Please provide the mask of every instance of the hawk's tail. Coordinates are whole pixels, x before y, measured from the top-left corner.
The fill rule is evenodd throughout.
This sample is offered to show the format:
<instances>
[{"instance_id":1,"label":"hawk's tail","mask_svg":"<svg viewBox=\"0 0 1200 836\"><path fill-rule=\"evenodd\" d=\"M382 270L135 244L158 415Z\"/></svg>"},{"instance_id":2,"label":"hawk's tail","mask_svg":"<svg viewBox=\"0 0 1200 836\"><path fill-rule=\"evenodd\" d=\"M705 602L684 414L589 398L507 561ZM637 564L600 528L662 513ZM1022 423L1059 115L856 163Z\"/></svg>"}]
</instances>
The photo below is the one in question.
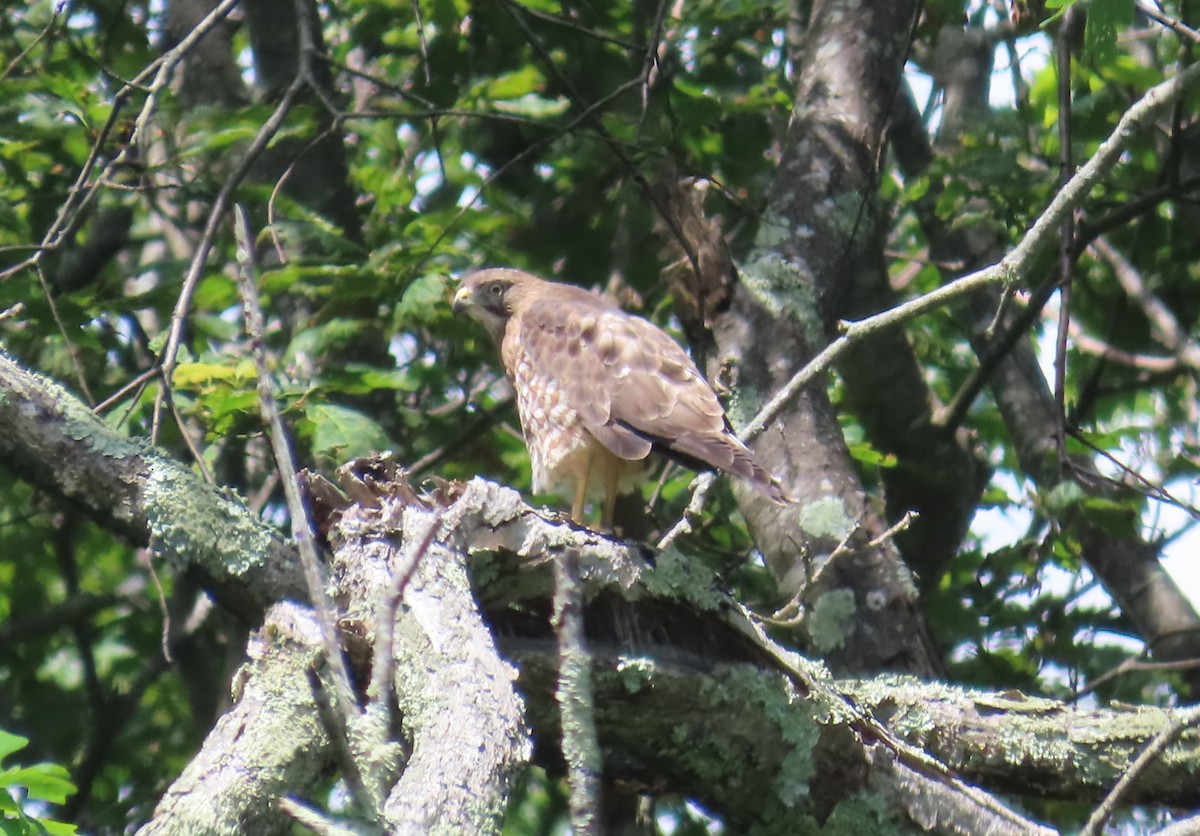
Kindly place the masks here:
<instances>
[{"instance_id":1,"label":"hawk's tail","mask_svg":"<svg viewBox=\"0 0 1200 836\"><path fill-rule=\"evenodd\" d=\"M714 468L738 477L775 502L782 504L795 501L785 493L777 478L760 465L746 445L729 432L718 434L704 434L687 432L671 440L670 452L678 458L690 459L708 468Z\"/></svg>"}]
</instances>

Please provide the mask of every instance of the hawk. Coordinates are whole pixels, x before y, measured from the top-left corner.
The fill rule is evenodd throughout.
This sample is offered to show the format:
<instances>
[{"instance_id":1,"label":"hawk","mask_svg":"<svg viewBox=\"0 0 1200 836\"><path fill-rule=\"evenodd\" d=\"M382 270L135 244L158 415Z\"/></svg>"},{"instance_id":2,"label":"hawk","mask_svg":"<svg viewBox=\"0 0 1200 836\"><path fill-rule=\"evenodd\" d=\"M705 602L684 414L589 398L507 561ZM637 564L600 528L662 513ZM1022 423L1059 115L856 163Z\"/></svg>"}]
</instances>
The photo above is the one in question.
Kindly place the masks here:
<instances>
[{"instance_id":1,"label":"hawk","mask_svg":"<svg viewBox=\"0 0 1200 836\"><path fill-rule=\"evenodd\" d=\"M465 275L453 299L453 309L477 320L497 343L506 375L514 387L523 435L530 454L534 492L572 495L572 519L581 523L585 501L602 498L602 526L610 529L616 496L633 488L645 471L651 451L696 469L713 468L736 475L776 501L783 501L783 490L734 434L718 398L684 350L660 328L579 287L546 281L516 269L488 268Z\"/></svg>"}]
</instances>

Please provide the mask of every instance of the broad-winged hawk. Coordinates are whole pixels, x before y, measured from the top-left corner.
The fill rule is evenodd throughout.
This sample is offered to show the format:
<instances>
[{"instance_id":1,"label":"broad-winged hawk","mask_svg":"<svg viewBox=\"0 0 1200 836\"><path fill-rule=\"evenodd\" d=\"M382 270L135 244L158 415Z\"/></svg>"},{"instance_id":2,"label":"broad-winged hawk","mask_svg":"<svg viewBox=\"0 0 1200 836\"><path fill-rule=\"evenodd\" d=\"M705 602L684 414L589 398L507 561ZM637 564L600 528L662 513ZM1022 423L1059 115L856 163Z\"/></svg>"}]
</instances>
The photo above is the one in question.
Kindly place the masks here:
<instances>
[{"instance_id":1,"label":"broad-winged hawk","mask_svg":"<svg viewBox=\"0 0 1200 836\"><path fill-rule=\"evenodd\" d=\"M734 474L777 501L784 499L780 487L741 441L734 436L719 400L684 350L660 328L579 287L546 281L517 269L489 268L464 276L452 306L480 322L498 344L504 369L514 388L521 425L530 456L534 491L572 495L572 518L581 523L585 501L602 498L602 525L610 528L615 497L637 485L652 450L696 469L714 468Z\"/></svg>"}]
</instances>

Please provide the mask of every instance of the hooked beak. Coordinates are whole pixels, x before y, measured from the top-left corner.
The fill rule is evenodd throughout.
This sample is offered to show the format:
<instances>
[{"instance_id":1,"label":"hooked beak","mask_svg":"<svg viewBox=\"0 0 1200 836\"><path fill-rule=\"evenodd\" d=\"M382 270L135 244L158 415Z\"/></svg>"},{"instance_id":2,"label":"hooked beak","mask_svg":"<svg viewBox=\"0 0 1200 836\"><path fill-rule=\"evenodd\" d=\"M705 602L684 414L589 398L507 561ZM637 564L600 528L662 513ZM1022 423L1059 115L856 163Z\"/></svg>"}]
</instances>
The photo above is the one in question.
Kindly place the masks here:
<instances>
[{"instance_id":1,"label":"hooked beak","mask_svg":"<svg viewBox=\"0 0 1200 836\"><path fill-rule=\"evenodd\" d=\"M461 313L469 307L472 303L472 292L470 288L464 286L458 288L453 298L452 305L452 310L456 313Z\"/></svg>"}]
</instances>

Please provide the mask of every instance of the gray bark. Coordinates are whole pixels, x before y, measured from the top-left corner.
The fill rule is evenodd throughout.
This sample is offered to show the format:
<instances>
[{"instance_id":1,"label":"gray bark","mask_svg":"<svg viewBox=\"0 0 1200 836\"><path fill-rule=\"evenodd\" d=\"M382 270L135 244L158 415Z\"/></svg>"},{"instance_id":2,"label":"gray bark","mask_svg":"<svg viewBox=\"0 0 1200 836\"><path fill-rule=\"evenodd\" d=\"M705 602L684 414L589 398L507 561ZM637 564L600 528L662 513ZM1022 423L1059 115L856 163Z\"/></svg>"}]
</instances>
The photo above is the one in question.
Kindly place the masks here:
<instances>
[{"instance_id":1,"label":"gray bark","mask_svg":"<svg viewBox=\"0 0 1200 836\"><path fill-rule=\"evenodd\" d=\"M882 128L890 105L886 91L896 86L914 4L816 3L801 54L798 88L779 170L754 249L738 266L741 280L732 287L730 309L714 318L715 377L737 389L731 412L742 424L826 343L829 319L843 309L854 275L865 268L883 279L882 251L873 202L875 160L882 143ZM738 497L756 541L784 594L803 592L810 646L839 671L897 670L933 676L941 664L919 614L917 586L894 541L868 545L888 529L887 520L866 496L821 380L806 389L753 446L762 460L768 461L801 508L781 507L741 490ZM929 399L922 386L896 394L918 378L901 332L890 334L891 347L875 346L907 362L907 371L878 397L892 394L928 425ZM951 439L936 449L954 458L955 485L977 481L976 468ZM958 502L945 504L955 518L949 523L936 512L946 537L957 540L965 526L965 512ZM860 373L855 379L857 392L879 384ZM945 560L949 543L943 542L936 562ZM853 360L860 367L866 358L861 351Z\"/></svg>"},{"instance_id":2,"label":"gray bark","mask_svg":"<svg viewBox=\"0 0 1200 836\"><path fill-rule=\"evenodd\" d=\"M216 595L223 604L249 621L257 621L270 602L288 597L304 598L304 583L291 550L274 530L248 512L239 500L199 479L191 470L140 439L128 438L114 431L57 383L24 369L0 348L0 460L25 479L78 505L96 520L138 545L145 545Z\"/></svg>"},{"instance_id":3,"label":"gray bark","mask_svg":"<svg viewBox=\"0 0 1200 836\"><path fill-rule=\"evenodd\" d=\"M469 504L454 505L443 520L441 511L414 505L405 508L404 500L389 496L378 508L351 507L338 521L332 532L335 597L343 609L342 626L354 625L353 634L375 643L380 619L389 617L396 606L394 634L395 694L409 756L398 781L388 789L381 813L389 832L404 834L497 833L514 783L532 755L523 704L514 687L517 671L503 659L472 595L462 547L449 547L435 538L423 553L420 546L431 526L453 530ZM400 602L393 572L408 570ZM390 692L375 697L391 703Z\"/></svg>"},{"instance_id":4,"label":"gray bark","mask_svg":"<svg viewBox=\"0 0 1200 836\"><path fill-rule=\"evenodd\" d=\"M280 795L305 792L331 770L332 762L328 739L320 723L309 675L321 657L319 628L310 609L291 603L272 606L262 628L251 638L247 650L248 660L235 679L236 706L220 718L201 749L167 791L149 822L137 831L140 836L163 834L219 834L250 833L268 836L292 832L292 821L274 808Z\"/></svg>"},{"instance_id":5,"label":"gray bark","mask_svg":"<svg viewBox=\"0 0 1200 836\"><path fill-rule=\"evenodd\" d=\"M588 602L585 614L606 780L635 781L652 790L685 792L728 818L731 828L793 833L798 822L845 822L879 814L881 798L891 832L991 832L1034 827L956 776L993 788L1079 799L1100 796L1151 735L1166 725L1171 710L1148 708L1087 711L1018 695L974 692L900 678L836 682L822 666L775 645L714 576L672 548L647 566L645 547L619 542L536 513L514 491L477 479L422 500L400 486L386 485L372 504L343 510L335 577L349 655L364 665L394 578L435 520L443 528L408 580L397 612L394 680L412 756L391 792L395 827L419 828L432 821L469 822L473 832L493 830L526 752L510 664L516 666L530 724L544 749L541 761L554 769L557 713L554 694L557 649L548 626L551 562L566 549L577 550ZM163 816L184 815L184 803L238 820L268 808L269 799L310 789L316 763L329 763L307 673L315 658L301 628L262 632L272 652L253 646L238 706L219 723L196 761L164 801ZM137 532L138 496L162 468L177 482L178 502L211 503L191 473L109 430L62 390L0 356L0 420L14 429L0 438L0 461L10 464L47 455L60 466L40 469L42 484ZM1200 804L1193 775L1200 760L1196 731L1190 731L1134 785L1133 800ZM218 559L253 564L259 552L212 552L209 515L182 515L172 528L171 553L184 565ZM292 575L242 572L232 581L284 598ZM384 728L385 757L355 744L365 772L402 768ZM228 526L254 519L239 503L227 499ZM255 775L252 793L223 780L236 763L238 775ZM111 487L98 494L80 489L91 482ZM362 718L347 719L351 733L362 727ZM157 463L131 469L129 458ZM272 728L283 717L291 735ZM290 625L310 623L298 614Z\"/></svg>"}]
</instances>

